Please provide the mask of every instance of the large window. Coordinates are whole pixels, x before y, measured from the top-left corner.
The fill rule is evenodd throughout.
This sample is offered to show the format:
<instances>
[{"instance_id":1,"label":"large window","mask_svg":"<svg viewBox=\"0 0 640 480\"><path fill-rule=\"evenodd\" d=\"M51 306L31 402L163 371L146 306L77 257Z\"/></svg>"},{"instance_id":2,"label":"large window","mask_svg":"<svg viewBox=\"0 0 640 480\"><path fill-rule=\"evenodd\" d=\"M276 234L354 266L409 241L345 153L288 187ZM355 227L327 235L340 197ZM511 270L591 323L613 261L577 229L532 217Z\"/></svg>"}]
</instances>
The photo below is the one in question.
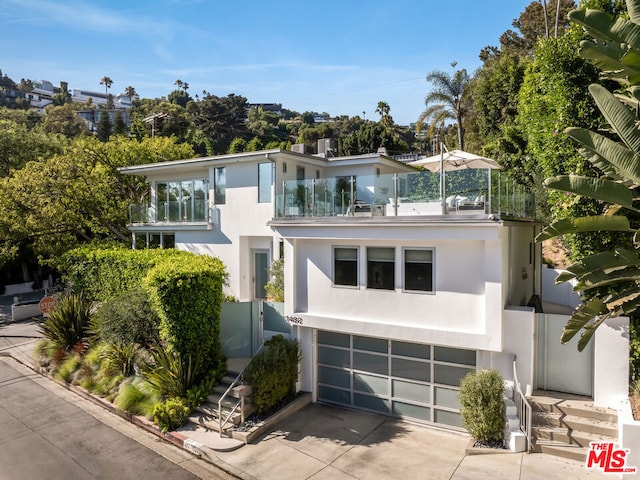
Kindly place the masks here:
<instances>
[{"instance_id":1,"label":"large window","mask_svg":"<svg viewBox=\"0 0 640 480\"><path fill-rule=\"evenodd\" d=\"M404 290L408 291L425 292L433 292L433 249L410 249L408 248L403 250L404 256Z\"/></svg>"},{"instance_id":2,"label":"large window","mask_svg":"<svg viewBox=\"0 0 640 480\"><path fill-rule=\"evenodd\" d=\"M214 170L214 202L216 205L225 204L226 202L226 167L216 167Z\"/></svg>"},{"instance_id":3,"label":"large window","mask_svg":"<svg viewBox=\"0 0 640 480\"><path fill-rule=\"evenodd\" d=\"M258 164L258 203L267 203L271 202L271 195L272 175L272 162L262 163Z\"/></svg>"},{"instance_id":4,"label":"large window","mask_svg":"<svg viewBox=\"0 0 640 480\"><path fill-rule=\"evenodd\" d=\"M179 181L161 182L156 182L156 202L157 220L161 222L202 222L208 220L207 196L207 180L203 179L192 179Z\"/></svg>"},{"instance_id":5,"label":"large window","mask_svg":"<svg viewBox=\"0 0 640 480\"><path fill-rule=\"evenodd\" d=\"M358 286L358 247L334 247L333 252L334 263L333 274L334 272L333 281L334 285L354 287Z\"/></svg>"},{"instance_id":6,"label":"large window","mask_svg":"<svg viewBox=\"0 0 640 480\"><path fill-rule=\"evenodd\" d=\"M367 247L367 288L391 290L395 290L395 249L392 247Z\"/></svg>"}]
</instances>

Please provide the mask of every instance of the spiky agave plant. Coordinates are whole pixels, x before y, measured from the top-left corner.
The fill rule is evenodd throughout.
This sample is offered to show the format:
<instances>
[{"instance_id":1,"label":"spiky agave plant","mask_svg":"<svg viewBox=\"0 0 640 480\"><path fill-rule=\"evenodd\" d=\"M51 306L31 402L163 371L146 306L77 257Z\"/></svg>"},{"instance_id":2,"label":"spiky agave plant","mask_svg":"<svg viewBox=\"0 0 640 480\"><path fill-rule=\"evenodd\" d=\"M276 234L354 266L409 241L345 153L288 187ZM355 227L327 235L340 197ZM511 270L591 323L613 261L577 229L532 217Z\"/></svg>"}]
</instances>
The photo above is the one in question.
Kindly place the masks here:
<instances>
[{"instance_id":1,"label":"spiky agave plant","mask_svg":"<svg viewBox=\"0 0 640 480\"><path fill-rule=\"evenodd\" d=\"M40 327L40 332L58 348L66 351L70 351L79 344L86 343L90 323L93 312L93 303L84 293L70 293L61 298L53 311Z\"/></svg>"}]
</instances>

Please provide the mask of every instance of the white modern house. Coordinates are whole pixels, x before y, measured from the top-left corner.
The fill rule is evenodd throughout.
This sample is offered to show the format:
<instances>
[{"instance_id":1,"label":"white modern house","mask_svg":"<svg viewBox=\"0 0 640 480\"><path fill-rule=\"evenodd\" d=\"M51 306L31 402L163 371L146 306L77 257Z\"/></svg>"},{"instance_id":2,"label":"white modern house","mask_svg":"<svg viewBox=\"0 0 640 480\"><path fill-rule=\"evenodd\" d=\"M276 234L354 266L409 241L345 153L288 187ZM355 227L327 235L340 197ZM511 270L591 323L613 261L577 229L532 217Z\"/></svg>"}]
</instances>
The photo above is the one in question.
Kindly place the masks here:
<instances>
[{"instance_id":1,"label":"white modern house","mask_svg":"<svg viewBox=\"0 0 640 480\"><path fill-rule=\"evenodd\" d=\"M455 429L462 427L457 396L460 379L474 369L494 366L509 380L514 380L514 364L523 390L542 388L591 396L598 405L613 406L628 393L628 324L617 320L602 326L587 352L578 353L574 345L559 345L559 332L569 316L565 307L539 300L543 278L540 248L533 240L541 227L532 217L533 200L523 189L508 182L498 170L466 168L445 173L422 171L381 154L346 157L316 156L279 149L183 160L121 168L123 174L144 175L150 186L149 203L131 206L131 226L134 248L171 247L221 257L230 272L227 292L242 301L263 300L271 259L285 258L285 314L302 346L303 359L300 371L300 388L313 394L314 400L396 416Z\"/></svg>"}]
</instances>

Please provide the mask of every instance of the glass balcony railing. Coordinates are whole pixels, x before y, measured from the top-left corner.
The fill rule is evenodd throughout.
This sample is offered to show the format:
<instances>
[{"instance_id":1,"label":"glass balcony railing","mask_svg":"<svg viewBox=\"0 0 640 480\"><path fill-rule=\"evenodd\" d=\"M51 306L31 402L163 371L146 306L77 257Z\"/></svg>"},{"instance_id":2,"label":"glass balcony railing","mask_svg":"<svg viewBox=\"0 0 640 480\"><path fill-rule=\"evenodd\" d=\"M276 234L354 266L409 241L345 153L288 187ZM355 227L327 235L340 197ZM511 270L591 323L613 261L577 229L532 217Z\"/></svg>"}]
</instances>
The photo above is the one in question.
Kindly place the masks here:
<instances>
[{"instance_id":1,"label":"glass balcony railing","mask_svg":"<svg viewBox=\"0 0 640 480\"><path fill-rule=\"evenodd\" d=\"M129 209L130 224L178 223L201 223L210 221L210 215L207 200L188 200L186 201L176 201L162 202L158 203L157 208L148 204L130 204Z\"/></svg>"},{"instance_id":2,"label":"glass balcony railing","mask_svg":"<svg viewBox=\"0 0 640 480\"><path fill-rule=\"evenodd\" d=\"M533 218L535 214L534 196L523 186L517 184L496 170L478 169L467 169L448 172L441 176L439 172L422 171L414 173L364 176L351 176L284 182L276 200L276 217L375 216L436 215L486 215L492 213L511 216Z\"/></svg>"}]
</instances>

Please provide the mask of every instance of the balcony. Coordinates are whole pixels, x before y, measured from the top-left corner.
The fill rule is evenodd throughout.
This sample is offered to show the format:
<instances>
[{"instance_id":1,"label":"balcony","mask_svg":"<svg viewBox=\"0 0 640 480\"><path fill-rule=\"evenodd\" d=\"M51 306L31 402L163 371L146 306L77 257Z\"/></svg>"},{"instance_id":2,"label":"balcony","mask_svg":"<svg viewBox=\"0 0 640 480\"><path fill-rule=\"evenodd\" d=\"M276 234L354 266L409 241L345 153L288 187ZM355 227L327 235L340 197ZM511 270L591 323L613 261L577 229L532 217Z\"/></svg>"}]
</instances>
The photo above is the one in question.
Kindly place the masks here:
<instances>
[{"instance_id":1,"label":"balcony","mask_svg":"<svg viewBox=\"0 0 640 480\"><path fill-rule=\"evenodd\" d=\"M349 176L284 182L276 198L276 217L385 216L425 215L430 216L485 216L493 214L503 217L513 217L533 219L535 215L535 198L525 187L517 184L497 170L481 169L467 169L444 173L424 171L414 173L362 176Z\"/></svg>"},{"instance_id":2,"label":"balcony","mask_svg":"<svg viewBox=\"0 0 640 480\"><path fill-rule=\"evenodd\" d=\"M129 207L129 220L131 225L168 224L207 224L211 222L211 213L207 200L186 200L182 201L159 202L156 209L153 205L133 203Z\"/></svg>"}]
</instances>

